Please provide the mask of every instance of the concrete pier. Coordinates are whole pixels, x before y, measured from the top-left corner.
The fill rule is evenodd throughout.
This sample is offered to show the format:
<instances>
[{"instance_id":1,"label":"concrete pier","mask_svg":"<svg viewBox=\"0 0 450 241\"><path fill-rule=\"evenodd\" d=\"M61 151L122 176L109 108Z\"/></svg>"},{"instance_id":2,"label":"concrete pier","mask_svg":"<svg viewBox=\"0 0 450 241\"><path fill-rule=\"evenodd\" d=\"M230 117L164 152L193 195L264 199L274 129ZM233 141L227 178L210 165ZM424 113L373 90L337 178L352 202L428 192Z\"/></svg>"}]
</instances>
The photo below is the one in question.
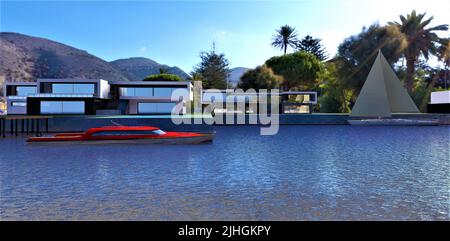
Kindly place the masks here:
<instances>
[{"instance_id":1,"label":"concrete pier","mask_svg":"<svg viewBox=\"0 0 450 241\"><path fill-rule=\"evenodd\" d=\"M0 136L5 139L6 135L6 132L9 131L11 136L12 135L18 136L20 132L21 133L26 133L27 135L31 133L37 136L41 136L44 131L45 133L49 132L49 119L53 118L50 116L25 116L19 115L21 116L0 116ZM20 131L18 130L20 125ZM9 126L8 124L9 121Z\"/></svg>"}]
</instances>

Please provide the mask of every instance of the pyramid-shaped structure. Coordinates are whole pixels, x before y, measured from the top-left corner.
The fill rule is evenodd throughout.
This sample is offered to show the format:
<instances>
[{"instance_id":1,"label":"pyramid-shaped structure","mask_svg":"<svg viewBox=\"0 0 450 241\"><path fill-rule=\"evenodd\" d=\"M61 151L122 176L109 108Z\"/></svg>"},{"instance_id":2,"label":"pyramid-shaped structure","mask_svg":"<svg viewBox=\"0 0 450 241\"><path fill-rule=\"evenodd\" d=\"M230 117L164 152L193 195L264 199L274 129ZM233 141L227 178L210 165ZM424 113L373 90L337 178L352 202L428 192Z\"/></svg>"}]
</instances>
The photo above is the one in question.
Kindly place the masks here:
<instances>
[{"instance_id":1,"label":"pyramid-shaped structure","mask_svg":"<svg viewBox=\"0 0 450 241\"><path fill-rule=\"evenodd\" d=\"M385 58L380 50L374 63L364 84L350 115L350 116L369 117L390 117L394 113L420 113L417 107Z\"/></svg>"}]
</instances>

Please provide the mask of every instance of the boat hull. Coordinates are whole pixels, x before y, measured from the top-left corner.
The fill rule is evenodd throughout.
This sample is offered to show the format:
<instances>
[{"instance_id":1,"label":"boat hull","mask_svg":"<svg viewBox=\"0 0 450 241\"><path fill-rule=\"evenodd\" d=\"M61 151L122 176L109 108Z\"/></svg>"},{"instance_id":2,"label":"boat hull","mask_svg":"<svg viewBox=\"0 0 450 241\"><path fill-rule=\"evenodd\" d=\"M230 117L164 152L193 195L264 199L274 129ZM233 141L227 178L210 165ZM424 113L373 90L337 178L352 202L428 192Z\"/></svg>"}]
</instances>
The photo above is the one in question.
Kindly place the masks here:
<instances>
[{"instance_id":1,"label":"boat hull","mask_svg":"<svg viewBox=\"0 0 450 241\"><path fill-rule=\"evenodd\" d=\"M437 120L430 120L410 119L355 119L351 120L347 120L350 125L365 126L435 126L439 125L439 121Z\"/></svg>"},{"instance_id":2,"label":"boat hull","mask_svg":"<svg viewBox=\"0 0 450 241\"><path fill-rule=\"evenodd\" d=\"M58 143L59 144L171 144L175 145L180 144L195 144L212 143L214 138L214 134L212 133L210 134L203 134L200 136L189 137L167 138L147 138L125 139L109 139L77 140L73 140L62 138L55 137L54 138L47 138L43 139L35 138L28 140L27 143L34 144L44 144L49 143L54 144Z\"/></svg>"}]
</instances>

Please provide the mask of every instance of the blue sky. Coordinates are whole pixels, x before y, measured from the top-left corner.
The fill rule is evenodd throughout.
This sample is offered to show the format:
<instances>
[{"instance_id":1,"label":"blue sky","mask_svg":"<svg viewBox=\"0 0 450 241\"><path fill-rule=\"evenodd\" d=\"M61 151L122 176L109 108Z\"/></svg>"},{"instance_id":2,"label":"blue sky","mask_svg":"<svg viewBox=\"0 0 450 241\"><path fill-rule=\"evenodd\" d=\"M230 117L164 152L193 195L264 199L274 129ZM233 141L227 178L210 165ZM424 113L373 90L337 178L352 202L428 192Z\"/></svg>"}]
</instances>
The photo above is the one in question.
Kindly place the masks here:
<instances>
[{"instance_id":1,"label":"blue sky","mask_svg":"<svg viewBox=\"0 0 450 241\"><path fill-rule=\"evenodd\" d=\"M434 24L450 24L450 0L424 0L328 0L266 1L136 1L132 2L122 1L49 1L45 2L11 1L0 0L0 30L47 38L85 50L108 61L130 57L147 57L164 64L180 66L185 72L190 72L195 64L199 62L199 51L211 49L212 41L216 42L217 50L225 53L232 66L254 67L261 64L270 57L282 53L270 46L271 38L277 28L286 23L296 28L300 36L311 35L322 39L327 51L331 55L335 54L338 45L345 38L360 31L362 27L377 22L383 24L389 21L398 20L398 15L408 13L413 9L435 16Z\"/></svg>"}]
</instances>

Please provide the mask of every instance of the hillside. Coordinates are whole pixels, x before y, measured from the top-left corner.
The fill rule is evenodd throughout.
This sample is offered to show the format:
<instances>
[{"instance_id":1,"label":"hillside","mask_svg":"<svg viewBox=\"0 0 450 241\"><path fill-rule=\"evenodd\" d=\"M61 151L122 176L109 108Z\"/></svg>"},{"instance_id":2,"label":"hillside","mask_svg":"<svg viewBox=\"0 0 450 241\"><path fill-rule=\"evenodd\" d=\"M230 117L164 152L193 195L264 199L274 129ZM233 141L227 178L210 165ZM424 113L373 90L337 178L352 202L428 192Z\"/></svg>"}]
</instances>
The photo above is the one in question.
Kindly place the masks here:
<instances>
[{"instance_id":1,"label":"hillside","mask_svg":"<svg viewBox=\"0 0 450 241\"><path fill-rule=\"evenodd\" d=\"M238 67L230 69L228 80L229 84L233 87L236 87L238 82L239 82L243 74L249 70L250 70L249 68L241 67Z\"/></svg>"},{"instance_id":2,"label":"hillside","mask_svg":"<svg viewBox=\"0 0 450 241\"><path fill-rule=\"evenodd\" d=\"M113 66L122 72L129 80L136 81L144 79L146 76L154 74L159 74L161 68L165 69L169 74L173 74L177 75L183 79L186 79L190 76L184 72L184 71L177 67L173 67L166 65L160 64L153 60L147 58L139 57L132 57L134 58L120 59L110 62Z\"/></svg>"},{"instance_id":3,"label":"hillside","mask_svg":"<svg viewBox=\"0 0 450 241\"><path fill-rule=\"evenodd\" d=\"M37 78L101 78L112 82L118 81L141 80L148 75L159 73L160 68L166 69L168 73L179 75L181 78L185 79L189 76L183 71L177 67L172 67L160 64L150 59L144 58L136 58L122 59L108 62L85 51L67 45L43 38L35 37L17 33L4 32L0 32L0 77L4 75L4 80L8 82L31 81L36 81Z\"/></svg>"},{"instance_id":4,"label":"hillside","mask_svg":"<svg viewBox=\"0 0 450 241\"><path fill-rule=\"evenodd\" d=\"M1 32L0 35L0 75L4 75L6 81L33 81L37 78L100 78L112 81L128 80L123 73L116 69L107 62L85 51L68 46L57 42L42 38L34 37L16 33Z\"/></svg>"}]
</instances>

